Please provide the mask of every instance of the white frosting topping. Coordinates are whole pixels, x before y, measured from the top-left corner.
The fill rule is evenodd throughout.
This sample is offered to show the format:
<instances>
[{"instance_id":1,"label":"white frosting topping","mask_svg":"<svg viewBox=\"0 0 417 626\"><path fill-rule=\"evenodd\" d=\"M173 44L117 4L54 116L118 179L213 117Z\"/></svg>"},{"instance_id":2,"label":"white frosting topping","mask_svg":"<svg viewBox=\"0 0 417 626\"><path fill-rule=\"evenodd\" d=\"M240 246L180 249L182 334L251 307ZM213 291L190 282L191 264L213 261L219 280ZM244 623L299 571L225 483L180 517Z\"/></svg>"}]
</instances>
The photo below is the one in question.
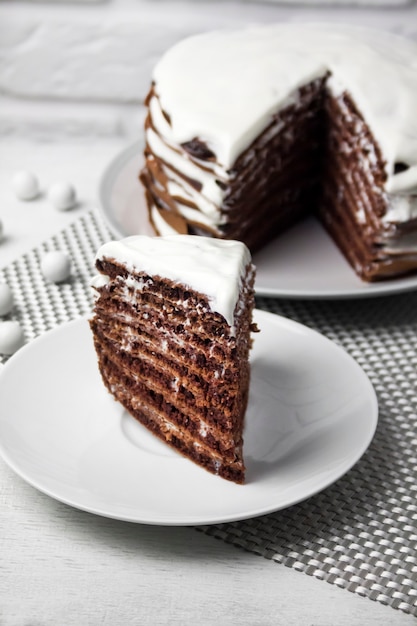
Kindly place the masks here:
<instances>
[{"instance_id":1,"label":"white frosting topping","mask_svg":"<svg viewBox=\"0 0 417 626\"><path fill-rule=\"evenodd\" d=\"M383 216L382 221L389 223L391 222L396 223L406 222L417 218L417 196L404 196L399 195L391 197L388 209L386 215Z\"/></svg>"},{"instance_id":2,"label":"white frosting topping","mask_svg":"<svg viewBox=\"0 0 417 626\"><path fill-rule=\"evenodd\" d=\"M174 179L167 182L167 191L173 196L178 196L178 198L184 197L189 199L190 201L194 201L198 208L198 217L197 221L214 226L221 222L221 217L219 221L219 215L217 207L200 195L190 186L187 188L179 183L176 183ZM185 207L180 211L185 215Z\"/></svg>"},{"instance_id":3,"label":"white frosting topping","mask_svg":"<svg viewBox=\"0 0 417 626\"><path fill-rule=\"evenodd\" d=\"M387 33L354 27L348 27L278 24L231 32L221 31L199 35L184 40L169 50L154 69L155 90L163 109L170 116L171 126L157 111L154 103L151 110L155 113L154 124L167 143L174 145L198 137L215 153L220 164L227 169L268 124L273 113L290 99L299 87L329 70L332 74L330 88L336 94L348 90L369 125L387 160L387 190L393 192L406 191L417 187L417 44ZM395 162L404 162L411 167L404 173L393 175ZM208 176L202 183L206 185L211 199L213 190ZM161 146L152 145L153 150L162 157Z\"/></svg>"},{"instance_id":4,"label":"white frosting topping","mask_svg":"<svg viewBox=\"0 0 417 626\"><path fill-rule=\"evenodd\" d=\"M90 282L90 284L93 288L98 289L104 287L109 284L110 280L108 276L100 274L95 274L97 275L94 275Z\"/></svg>"},{"instance_id":5,"label":"white frosting topping","mask_svg":"<svg viewBox=\"0 0 417 626\"><path fill-rule=\"evenodd\" d=\"M125 266L129 271L144 272L150 276L159 276L183 284L196 291L208 296L212 311L220 313L233 329L235 307L239 299L240 282L251 259L249 251L242 242L187 235L176 235L161 237L148 237L139 235L104 244L97 252L96 259L112 259Z\"/></svg>"},{"instance_id":6,"label":"white frosting topping","mask_svg":"<svg viewBox=\"0 0 417 626\"><path fill-rule=\"evenodd\" d=\"M190 160L184 160L182 156L167 146L152 129L148 129L146 135L147 141L153 153L164 161L171 163L175 167L184 174L199 181L202 185L201 194L208 197L214 202L221 203L222 197L222 192L211 172L206 172L199 167Z\"/></svg>"},{"instance_id":7,"label":"white frosting topping","mask_svg":"<svg viewBox=\"0 0 417 626\"><path fill-rule=\"evenodd\" d=\"M165 221L156 207L152 207L151 212L152 220L159 234L163 236L171 236L179 234L166 220Z\"/></svg>"}]
</instances>

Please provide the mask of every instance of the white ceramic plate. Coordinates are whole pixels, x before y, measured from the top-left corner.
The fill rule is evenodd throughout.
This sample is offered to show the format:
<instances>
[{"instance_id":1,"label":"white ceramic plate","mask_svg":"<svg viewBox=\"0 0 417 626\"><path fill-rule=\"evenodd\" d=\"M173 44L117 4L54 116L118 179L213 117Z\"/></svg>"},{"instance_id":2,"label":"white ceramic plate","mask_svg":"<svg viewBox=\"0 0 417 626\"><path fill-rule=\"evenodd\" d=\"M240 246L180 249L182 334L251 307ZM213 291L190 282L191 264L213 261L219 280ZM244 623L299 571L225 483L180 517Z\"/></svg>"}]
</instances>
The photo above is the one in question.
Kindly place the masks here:
<instances>
[{"instance_id":1,"label":"white ceramic plate","mask_svg":"<svg viewBox=\"0 0 417 626\"><path fill-rule=\"evenodd\" d=\"M0 451L4 459L17 474L39 490L74 507L108 517L135 522L165 525L193 525L226 522L265 514L294 504L325 488L349 470L367 449L377 425L377 401L369 380L355 361L339 347L321 335L299 324L269 313L256 310L255 319L262 331L256 336L252 353L252 379L245 434L245 456L247 468L247 484L240 486L212 475L176 453L150 434L123 409L106 391L100 379L88 323L85 319L73 321L45 334L20 350L6 364L0 372Z\"/></svg>"},{"instance_id":2,"label":"white ceramic plate","mask_svg":"<svg viewBox=\"0 0 417 626\"><path fill-rule=\"evenodd\" d=\"M365 283L358 278L339 250L315 218L310 218L297 225L265 247L262 251L254 255L254 261L257 267L256 291L258 295L292 298L324 299L343 298L358 298L393 294L417 289L417 275L376 283ZM100 207L103 215L111 230L119 238L135 234L155 234L148 221L147 212L143 190L137 176L143 165L142 147L139 142L122 151L112 162L102 176L99 193Z\"/></svg>"}]
</instances>

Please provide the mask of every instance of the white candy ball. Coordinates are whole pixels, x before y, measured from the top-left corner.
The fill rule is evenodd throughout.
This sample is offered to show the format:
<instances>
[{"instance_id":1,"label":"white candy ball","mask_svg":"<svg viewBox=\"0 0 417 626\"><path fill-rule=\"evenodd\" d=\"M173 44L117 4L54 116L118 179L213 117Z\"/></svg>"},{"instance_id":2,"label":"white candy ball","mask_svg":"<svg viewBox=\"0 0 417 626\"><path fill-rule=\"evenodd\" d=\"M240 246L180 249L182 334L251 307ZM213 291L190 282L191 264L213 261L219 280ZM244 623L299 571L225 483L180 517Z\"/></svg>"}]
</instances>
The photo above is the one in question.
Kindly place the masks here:
<instances>
[{"instance_id":1,"label":"white candy ball","mask_svg":"<svg viewBox=\"0 0 417 626\"><path fill-rule=\"evenodd\" d=\"M40 191L38 180L34 174L28 171L19 171L13 176L12 181L12 186L15 193L18 198L25 201L34 199L39 195Z\"/></svg>"},{"instance_id":2,"label":"white candy ball","mask_svg":"<svg viewBox=\"0 0 417 626\"><path fill-rule=\"evenodd\" d=\"M48 192L48 197L53 206L58 210L63 211L68 210L74 207L76 203L76 193L74 187L70 183L66 182L58 182L51 186Z\"/></svg>"},{"instance_id":3,"label":"white candy ball","mask_svg":"<svg viewBox=\"0 0 417 626\"><path fill-rule=\"evenodd\" d=\"M13 295L11 290L9 286L5 283L0 283L0 316L4 316L8 314L12 309L14 304Z\"/></svg>"},{"instance_id":4,"label":"white candy ball","mask_svg":"<svg viewBox=\"0 0 417 626\"><path fill-rule=\"evenodd\" d=\"M11 355L24 345L24 338L23 331L20 325L17 321L4 321L0 323L0 354Z\"/></svg>"},{"instance_id":5,"label":"white candy ball","mask_svg":"<svg viewBox=\"0 0 417 626\"><path fill-rule=\"evenodd\" d=\"M67 255L60 251L53 251L44 255L41 261L40 267L43 274L46 279L52 282L57 283L65 281L70 276L71 268L71 262Z\"/></svg>"}]
</instances>

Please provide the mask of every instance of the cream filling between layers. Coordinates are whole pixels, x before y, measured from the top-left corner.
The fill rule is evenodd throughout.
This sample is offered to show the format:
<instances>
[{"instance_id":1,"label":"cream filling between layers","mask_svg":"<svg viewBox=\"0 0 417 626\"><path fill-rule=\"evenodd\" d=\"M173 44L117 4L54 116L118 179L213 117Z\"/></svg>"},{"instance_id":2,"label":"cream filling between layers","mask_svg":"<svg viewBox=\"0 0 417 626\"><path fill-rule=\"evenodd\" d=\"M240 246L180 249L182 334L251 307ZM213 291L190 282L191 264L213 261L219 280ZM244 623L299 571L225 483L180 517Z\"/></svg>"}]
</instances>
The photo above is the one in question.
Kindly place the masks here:
<instances>
[{"instance_id":1,"label":"cream filling between layers","mask_svg":"<svg viewBox=\"0 0 417 626\"><path fill-rule=\"evenodd\" d=\"M204 170L189 159L168 146L150 127L146 132L146 139L148 144L155 156L159 157L164 162L171 165L181 173L201 184L201 195L219 206L222 202L224 194L218 184L216 184L216 177L210 172Z\"/></svg>"},{"instance_id":2,"label":"cream filling between layers","mask_svg":"<svg viewBox=\"0 0 417 626\"><path fill-rule=\"evenodd\" d=\"M179 234L162 216L159 210L154 206L152 206L151 211L151 217L158 234L162 236L174 236Z\"/></svg>"},{"instance_id":3,"label":"cream filling between layers","mask_svg":"<svg viewBox=\"0 0 417 626\"><path fill-rule=\"evenodd\" d=\"M220 233L217 227L226 222L226 216L221 214L219 208L203 196L195 188L160 161L159 166L168 180L166 189L175 203L179 214L185 218L203 224ZM161 228L158 228L159 234L163 235L178 234L162 217L154 219L155 225L157 221L161 224ZM165 187L157 181L153 183L163 192ZM193 209L185 204L187 200L199 208ZM156 210L155 205L152 209Z\"/></svg>"},{"instance_id":4,"label":"cream filling between layers","mask_svg":"<svg viewBox=\"0 0 417 626\"><path fill-rule=\"evenodd\" d=\"M385 223L401 223L417 218L417 195L411 196L403 196L399 194L397 195L392 195L388 196L388 209L386 215L383 216L382 221Z\"/></svg>"},{"instance_id":5,"label":"cream filling between layers","mask_svg":"<svg viewBox=\"0 0 417 626\"><path fill-rule=\"evenodd\" d=\"M186 399L178 396L178 392L182 385L191 392L200 394L203 390L200 382L190 383L190 377L180 371L178 362L174 358L164 362L164 350L168 352L170 342L189 348L189 342L179 341L170 333L165 333L159 342L149 341L145 335L137 333L128 323L136 321L133 316L117 313L104 322L99 317L99 325L101 334L114 348L115 358L109 353L110 360L115 360L115 366L126 373L137 384L143 384L143 377L130 367L126 367L123 361L122 353L126 353L143 364L147 363L155 372L159 372L162 378L157 377L146 383L155 393L159 394L183 415L198 425L198 429L203 440L210 434L217 440L221 441L225 451L233 447L233 432L223 432L214 424L209 423L200 414L200 402L190 405ZM211 378L203 375L194 363L188 363L184 366L188 368L191 376L196 375L204 380L207 394L214 389L218 391L216 380L223 381L226 372L223 360L217 356L210 369ZM101 353L106 354L107 350L105 346ZM224 414L219 405L216 409ZM206 401L202 400L204 407ZM173 428L176 423L172 422Z\"/></svg>"},{"instance_id":6,"label":"cream filling between layers","mask_svg":"<svg viewBox=\"0 0 417 626\"><path fill-rule=\"evenodd\" d=\"M239 467L243 464L239 458L231 460L224 457L221 453L206 445L203 442L196 440L183 429L177 425L170 421L148 405L139 398L135 397L129 397L129 404L133 410L144 411L146 415L152 415L153 420L157 423L165 437L166 441L169 441L170 437L167 432L175 436L180 440L193 447L197 450L201 450L205 454L213 460L218 471L222 466L233 467ZM122 386L112 383L111 388L112 393L117 397L121 396L126 396L126 390ZM241 446L235 448L235 456L241 455Z\"/></svg>"},{"instance_id":7,"label":"cream filling between layers","mask_svg":"<svg viewBox=\"0 0 417 626\"><path fill-rule=\"evenodd\" d=\"M194 203L199 209L194 209L184 205L181 208L181 213L185 215L185 211L192 211L191 215L195 214L195 219L210 226L215 227L220 222L225 221L219 218L219 211L218 207L208 201L194 189L191 191L187 189L173 176L171 180L168 181L167 189L171 196L187 199Z\"/></svg>"}]
</instances>

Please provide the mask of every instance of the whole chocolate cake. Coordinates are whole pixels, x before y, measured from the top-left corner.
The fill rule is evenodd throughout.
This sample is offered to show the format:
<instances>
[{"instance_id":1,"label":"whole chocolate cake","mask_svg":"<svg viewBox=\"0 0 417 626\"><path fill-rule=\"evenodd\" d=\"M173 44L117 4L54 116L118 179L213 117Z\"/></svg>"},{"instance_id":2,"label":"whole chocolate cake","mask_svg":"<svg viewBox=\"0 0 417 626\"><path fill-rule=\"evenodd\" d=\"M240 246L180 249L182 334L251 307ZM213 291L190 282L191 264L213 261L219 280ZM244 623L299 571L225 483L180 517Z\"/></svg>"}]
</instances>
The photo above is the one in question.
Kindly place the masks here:
<instances>
[{"instance_id":1,"label":"whole chocolate cake","mask_svg":"<svg viewBox=\"0 0 417 626\"><path fill-rule=\"evenodd\" d=\"M99 273L92 283L98 295L90 323L102 378L109 391L136 419L173 448L214 474L238 483L243 483L245 470L242 451L244 419L247 404L250 372L249 364L254 296L253 284L255 272L248 249L242 242L176 235L172 237L153 237L137 236L104 244L97 253L96 266Z\"/></svg>"},{"instance_id":2,"label":"whole chocolate cake","mask_svg":"<svg viewBox=\"0 0 417 626\"><path fill-rule=\"evenodd\" d=\"M169 50L155 67L152 84L147 100L145 166L140 176L146 191L150 220L157 234L190 233L244 241L254 252L306 214L315 213L361 278L370 282L417 271L417 45L391 35L363 29L281 24L234 31L206 33L186 39Z\"/></svg>"}]
</instances>

